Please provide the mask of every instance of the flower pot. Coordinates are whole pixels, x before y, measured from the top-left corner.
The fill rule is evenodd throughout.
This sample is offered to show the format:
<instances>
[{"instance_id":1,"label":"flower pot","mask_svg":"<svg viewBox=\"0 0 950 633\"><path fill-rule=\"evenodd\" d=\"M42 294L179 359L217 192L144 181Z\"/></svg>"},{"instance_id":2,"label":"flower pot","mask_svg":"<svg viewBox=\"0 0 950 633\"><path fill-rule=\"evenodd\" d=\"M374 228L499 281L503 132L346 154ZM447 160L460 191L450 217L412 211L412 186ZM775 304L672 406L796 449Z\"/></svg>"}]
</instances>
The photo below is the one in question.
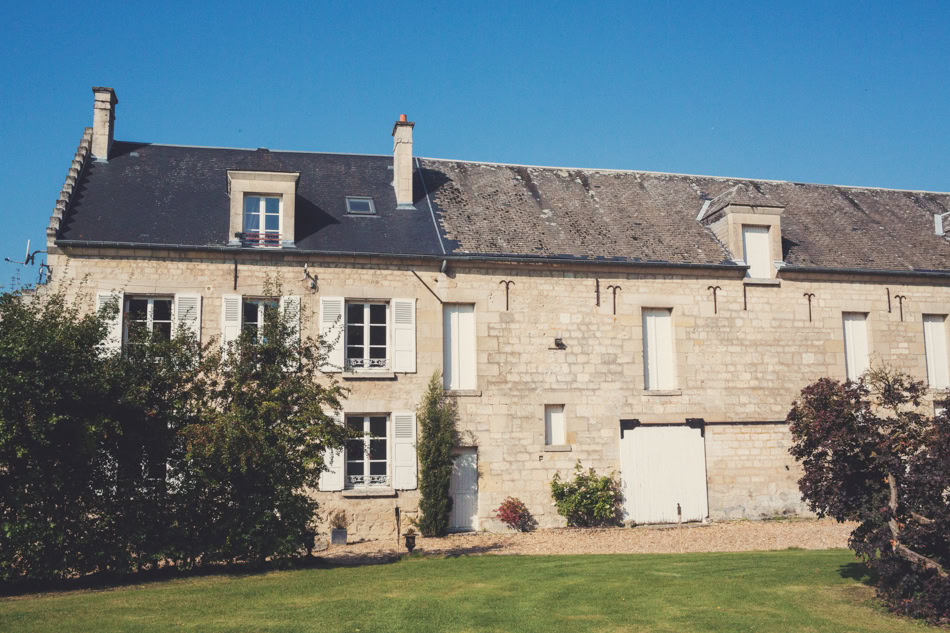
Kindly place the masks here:
<instances>
[{"instance_id":1,"label":"flower pot","mask_svg":"<svg viewBox=\"0 0 950 633\"><path fill-rule=\"evenodd\" d=\"M331 529L331 545L346 545L347 541L347 529L335 529Z\"/></svg>"},{"instance_id":2,"label":"flower pot","mask_svg":"<svg viewBox=\"0 0 950 633\"><path fill-rule=\"evenodd\" d=\"M414 551L415 546L416 534L407 534L403 537L405 538L405 543L406 547L410 554Z\"/></svg>"}]
</instances>

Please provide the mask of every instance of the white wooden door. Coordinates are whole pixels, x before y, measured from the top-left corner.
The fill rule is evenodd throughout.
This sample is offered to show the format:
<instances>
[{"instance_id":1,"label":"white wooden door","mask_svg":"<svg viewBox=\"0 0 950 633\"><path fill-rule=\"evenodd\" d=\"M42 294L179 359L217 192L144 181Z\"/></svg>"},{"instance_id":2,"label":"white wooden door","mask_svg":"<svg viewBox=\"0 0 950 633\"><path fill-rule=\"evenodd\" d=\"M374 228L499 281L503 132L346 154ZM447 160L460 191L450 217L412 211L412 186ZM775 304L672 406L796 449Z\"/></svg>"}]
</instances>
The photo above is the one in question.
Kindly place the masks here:
<instances>
[{"instance_id":1,"label":"white wooden door","mask_svg":"<svg viewBox=\"0 0 950 633\"><path fill-rule=\"evenodd\" d=\"M701 430L683 425L669 426L653 426L645 425L623 431L621 441L621 475L624 498L624 518L640 524L655 523L676 523L678 519L677 504L682 510L682 521L700 521L708 517L704 439Z\"/></svg>"},{"instance_id":2,"label":"white wooden door","mask_svg":"<svg viewBox=\"0 0 950 633\"><path fill-rule=\"evenodd\" d=\"M450 519L450 531L469 531L477 529L477 488L478 484L477 467L477 450L473 448L460 448L455 451L454 465L450 481L450 492L453 502Z\"/></svg>"}]
</instances>

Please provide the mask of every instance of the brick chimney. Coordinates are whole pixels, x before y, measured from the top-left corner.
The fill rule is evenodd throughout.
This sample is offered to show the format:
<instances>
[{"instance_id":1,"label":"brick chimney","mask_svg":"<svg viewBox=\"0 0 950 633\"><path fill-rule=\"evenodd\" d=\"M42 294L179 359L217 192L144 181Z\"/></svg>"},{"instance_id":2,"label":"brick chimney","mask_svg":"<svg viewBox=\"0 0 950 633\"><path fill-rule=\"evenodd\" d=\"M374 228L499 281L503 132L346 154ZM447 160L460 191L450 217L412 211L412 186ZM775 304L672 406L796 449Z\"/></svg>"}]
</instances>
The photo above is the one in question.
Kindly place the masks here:
<instances>
[{"instance_id":1,"label":"brick chimney","mask_svg":"<svg viewBox=\"0 0 950 633\"><path fill-rule=\"evenodd\" d=\"M95 160L108 161L113 141L116 98L114 90L109 87L93 87L94 99L94 108L93 131L91 153Z\"/></svg>"},{"instance_id":2,"label":"brick chimney","mask_svg":"<svg viewBox=\"0 0 950 633\"><path fill-rule=\"evenodd\" d=\"M396 194L397 208L414 209L413 202L413 181L412 130L415 122L408 122L406 114L401 114L399 120L394 123L393 133L394 179L393 184Z\"/></svg>"}]
</instances>

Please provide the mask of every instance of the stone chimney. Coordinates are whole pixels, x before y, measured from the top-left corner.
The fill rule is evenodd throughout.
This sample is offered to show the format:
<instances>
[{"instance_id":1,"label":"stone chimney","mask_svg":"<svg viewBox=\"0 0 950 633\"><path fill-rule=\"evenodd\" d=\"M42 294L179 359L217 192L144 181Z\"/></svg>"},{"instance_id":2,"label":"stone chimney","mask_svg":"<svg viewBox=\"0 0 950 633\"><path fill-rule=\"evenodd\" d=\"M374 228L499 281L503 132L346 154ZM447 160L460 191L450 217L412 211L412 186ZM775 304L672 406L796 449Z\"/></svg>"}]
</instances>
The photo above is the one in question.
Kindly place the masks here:
<instances>
[{"instance_id":1,"label":"stone chimney","mask_svg":"<svg viewBox=\"0 0 950 633\"><path fill-rule=\"evenodd\" d=\"M413 177L412 130L415 122L408 122L406 114L401 114L399 120L395 122L392 134L393 138L394 174L393 186L396 194L397 208L414 209L413 202Z\"/></svg>"},{"instance_id":2,"label":"stone chimney","mask_svg":"<svg viewBox=\"0 0 950 633\"><path fill-rule=\"evenodd\" d=\"M94 99L94 108L93 131L91 154L95 160L108 161L113 141L116 98L114 90L109 87L93 87Z\"/></svg>"}]
</instances>

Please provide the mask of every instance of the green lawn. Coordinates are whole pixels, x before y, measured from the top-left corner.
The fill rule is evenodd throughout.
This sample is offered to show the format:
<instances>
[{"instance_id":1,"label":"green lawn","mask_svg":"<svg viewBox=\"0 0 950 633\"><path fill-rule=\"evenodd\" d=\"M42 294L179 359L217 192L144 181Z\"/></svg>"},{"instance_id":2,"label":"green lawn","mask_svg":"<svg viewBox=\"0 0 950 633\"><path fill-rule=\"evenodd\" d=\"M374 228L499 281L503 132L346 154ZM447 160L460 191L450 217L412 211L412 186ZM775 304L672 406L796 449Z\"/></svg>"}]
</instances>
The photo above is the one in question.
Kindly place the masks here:
<instances>
[{"instance_id":1,"label":"green lawn","mask_svg":"<svg viewBox=\"0 0 950 633\"><path fill-rule=\"evenodd\" d=\"M253 575L195 577L101 590L76 591L0 599L0 631L75 632L150 631L356 631L367 633L390 631L633 631L644 632L729 631L862 632L921 631L927 627L889 615L874 602L871 589L858 579L863 569L846 550L712 554L656 555L416 558L388 564L272 572Z\"/></svg>"}]
</instances>

